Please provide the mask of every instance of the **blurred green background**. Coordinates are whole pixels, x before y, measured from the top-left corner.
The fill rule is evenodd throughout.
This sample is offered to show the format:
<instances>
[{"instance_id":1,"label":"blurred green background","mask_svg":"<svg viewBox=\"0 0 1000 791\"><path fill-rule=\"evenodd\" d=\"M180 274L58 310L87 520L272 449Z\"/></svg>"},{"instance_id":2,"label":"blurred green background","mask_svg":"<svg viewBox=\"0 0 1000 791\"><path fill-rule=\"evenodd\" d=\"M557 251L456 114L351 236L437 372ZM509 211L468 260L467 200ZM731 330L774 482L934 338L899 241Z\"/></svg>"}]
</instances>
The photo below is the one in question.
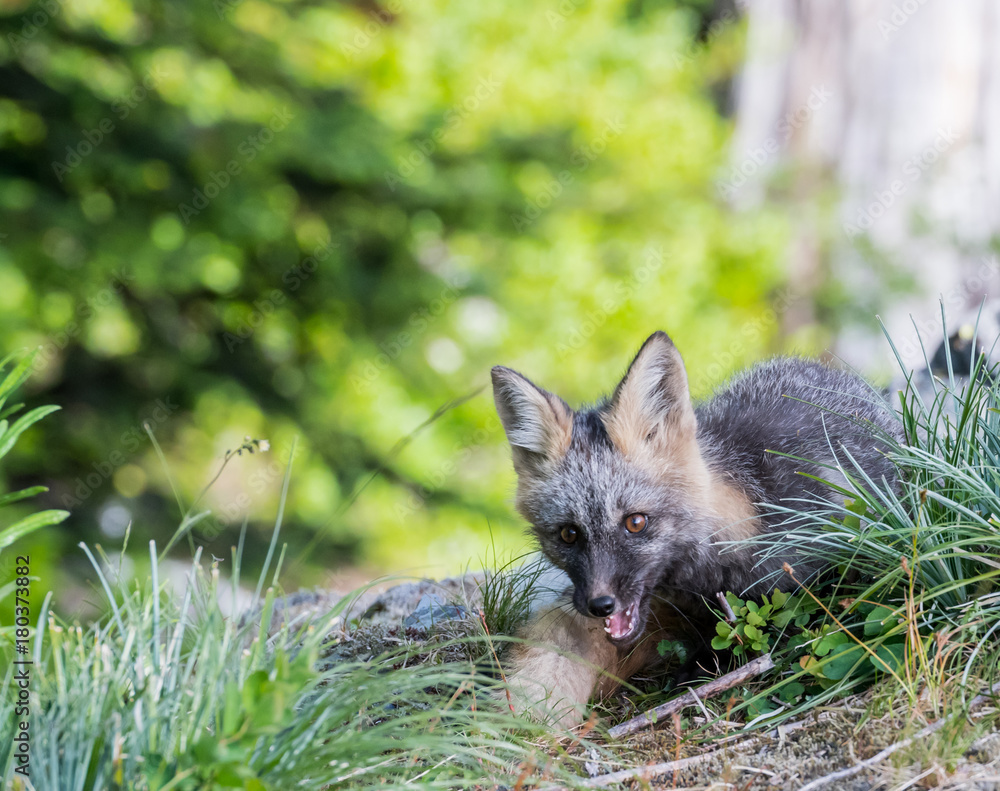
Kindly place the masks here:
<instances>
[{"instance_id":1,"label":"blurred green background","mask_svg":"<svg viewBox=\"0 0 1000 791\"><path fill-rule=\"evenodd\" d=\"M771 352L824 348L815 327L782 334L781 314L794 300L783 272L788 220L772 208L731 211L713 184L726 165L732 80L742 55L744 30L726 3L637 0L460 2L382 2L45 0L3 3L0 48L0 334L4 350L42 347L26 400L64 408L27 433L3 470L4 486L48 485L41 506L72 510L64 525L23 544L42 579L86 577L81 539L118 552L126 524L139 566L151 538L164 546L181 513L143 424L153 429L185 508L245 437L269 440L270 451L235 457L203 500L215 513L194 535L212 556L226 557L248 518L247 563L260 564L267 546L292 438L299 436L283 536L289 544L285 584L289 589L390 572L441 575L480 565L492 543L502 555L528 546L523 524L510 506L514 477L487 385L492 364L511 365L576 405L612 389L640 342L656 328L670 331L686 358L696 394L705 394L734 368Z\"/></svg>"}]
</instances>

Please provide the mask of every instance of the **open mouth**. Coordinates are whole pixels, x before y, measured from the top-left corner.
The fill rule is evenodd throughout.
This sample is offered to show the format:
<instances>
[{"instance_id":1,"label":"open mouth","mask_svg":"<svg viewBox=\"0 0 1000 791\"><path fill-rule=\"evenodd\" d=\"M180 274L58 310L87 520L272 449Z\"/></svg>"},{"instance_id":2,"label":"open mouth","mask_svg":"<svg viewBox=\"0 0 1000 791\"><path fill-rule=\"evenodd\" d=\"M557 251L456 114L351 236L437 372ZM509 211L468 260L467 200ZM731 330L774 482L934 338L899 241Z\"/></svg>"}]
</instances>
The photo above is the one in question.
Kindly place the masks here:
<instances>
[{"instance_id":1,"label":"open mouth","mask_svg":"<svg viewBox=\"0 0 1000 791\"><path fill-rule=\"evenodd\" d=\"M635 636L639 622L638 616L639 602L635 601L630 604L623 610L614 613L604 619L604 630L613 642L626 642Z\"/></svg>"}]
</instances>

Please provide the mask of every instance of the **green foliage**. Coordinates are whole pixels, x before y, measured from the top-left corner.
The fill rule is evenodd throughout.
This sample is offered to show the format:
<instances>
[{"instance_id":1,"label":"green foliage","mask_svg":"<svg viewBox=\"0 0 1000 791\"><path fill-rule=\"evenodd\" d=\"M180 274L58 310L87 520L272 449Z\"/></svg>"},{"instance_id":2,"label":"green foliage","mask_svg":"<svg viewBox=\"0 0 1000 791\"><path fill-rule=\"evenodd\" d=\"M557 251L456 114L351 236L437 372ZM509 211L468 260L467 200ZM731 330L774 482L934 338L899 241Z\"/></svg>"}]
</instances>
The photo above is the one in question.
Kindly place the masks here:
<instances>
[{"instance_id":1,"label":"green foliage","mask_svg":"<svg viewBox=\"0 0 1000 791\"><path fill-rule=\"evenodd\" d=\"M775 588L769 598L766 594L761 597L761 602L741 599L731 592L726 592L726 599L735 616L735 622L731 623L724 618L716 624L716 635L710 643L715 650L730 649L735 656L742 656L748 651L763 653L769 650L775 637L784 633L790 624L800 627L804 627L818 608L818 604L806 594L790 595Z\"/></svg>"},{"instance_id":2,"label":"green foliage","mask_svg":"<svg viewBox=\"0 0 1000 791\"><path fill-rule=\"evenodd\" d=\"M0 529L0 657L9 660L13 653L16 635L28 633L30 627L16 627L15 614L24 617L25 601L29 603L27 611L31 615L29 593L32 579L37 579L40 564L37 555L33 562L25 562L19 558L31 558L30 552L22 552L23 540L43 529L63 522L69 513L58 509L49 509L27 513L23 510L28 500L49 491L43 486L33 486L0 495L0 511L5 517L5 524ZM8 400L30 375L36 353L28 353L15 362L18 355L10 354L0 362L0 460L9 453L27 429L59 408L55 406L37 407L12 420L25 406L19 403L7 404ZM16 542L21 542L15 550L10 549Z\"/></svg>"},{"instance_id":3,"label":"green foliage","mask_svg":"<svg viewBox=\"0 0 1000 791\"><path fill-rule=\"evenodd\" d=\"M279 646L273 656L273 668L256 670L240 684L234 680L227 681L223 691L221 712L216 714L216 729L208 731L196 741L189 752L174 756L146 755L149 766L145 773L150 789L155 791L178 779L171 787L193 791L214 791L227 788L242 788L262 791L274 785L262 781L253 761L260 744L287 729L293 728L299 715L293 705L304 689L309 688L317 677L315 652L298 652L290 661L285 646Z\"/></svg>"},{"instance_id":4,"label":"green foliage","mask_svg":"<svg viewBox=\"0 0 1000 791\"><path fill-rule=\"evenodd\" d=\"M897 627L899 619L888 607L868 604L856 608L859 614L868 613L861 623L848 631L826 623L813 630L805 629L791 647L806 646L805 651L799 660L799 665L812 679L819 689L830 689L851 674L860 679L866 677L873 681L881 672L895 673L901 669L905 646ZM865 651L865 643L869 644L869 651Z\"/></svg>"},{"instance_id":5,"label":"green foliage","mask_svg":"<svg viewBox=\"0 0 1000 791\"><path fill-rule=\"evenodd\" d=\"M244 535L232 553L229 580L222 581L226 561L215 557L207 570L198 547L180 591L160 582L162 557L154 540L148 543L149 575L144 581L120 575L123 555L116 562L80 543L105 598L106 614L85 628L53 613L51 592L32 613L38 625L30 637L30 685L31 780L37 787L217 791L233 788L270 791L294 786L324 788L465 788L477 781L510 784L525 768L545 765L546 778L571 782L577 773L576 762L548 743L551 736L543 727L517 717L499 702L495 678L479 670L474 662L486 656L490 643L474 636L435 645L453 660L448 665L427 661L418 642L361 659L340 644L353 639L343 622L354 596L346 596L329 612L272 627L278 591L266 581L278 578L287 547L282 547L273 569L265 562L250 609L236 618L220 604L224 596L235 603L252 582L242 580ZM13 738L23 713L0 720L0 787L16 783ZM276 546L292 468L288 464L270 546ZM0 694L7 700L17 696L13 664L0 677ZM249 439L229 457L266 449L264 441ZM521 570L506 571L521 586L533 584L536 576ZM11 595L10 587L0 588L0 600ZM187 516L173 539L184 534Z\"/></svg>"},{"instance_id":6,"label":"green foliage","mask_svg":"<svg viewBox=\"0 0 1000 791\"><path fill-rule=\"evenodd\" d=\"M674 656L679 663L683 665L688 659L690 652L688 644L680 640L660 640L657 645L657 651L660 657Z\"/></svg>"},{"instance_id":7,"label":"green foliage","mask_svg":"<svg viewBox=\"0 0 1000 791\"><path fill-rule=\"evenodd\" d=\"M613 386L630 354L653 328L671 330L692 370L692 390L703 394L740 364L776 350L779 321L771 308L799 298L782 292L785 225L770 211L731 212L712 184L726 162L729 126L710 98L738 68L742 34L738 24L723 25L702 45L703 15L686 2L535 3L527 2L332 3L224 0L162 4L143 0L68 0L45 8L20 0L0 9L0 150L4 162L0 182L0 332L10 346L41 346L36 381L43 393L57 393L65 411L44 426L44 436L18 449L21 470L51 485L50 505L75 511L76 539L97 540L98 518L109 505L124 507L149 536L172 530L170 483L158 472L145 421L160 439L184 501L190 503L224 451L248 435L269 437L282 455L295 435L303 437L299 486L288 502L288 535L298 547L323 534L295 567L301 581L313 582L319 566L350 562L395 570L451 571L481 552L491 524L503 551L520 551L523 537L507 502L513 472L488 393L452 410L396 456L392 447L445 403L484 384L493 363L514 364L576 402ZM217 516L196 530L198 541L223 556L249 511L252 535L265 536L280 488L267 459L241 459L243 470L205 503ZM248 541L246 563L261 564L255 541Z\"/></svg>"},{"instance_id":8,"label":"green foliage","mask_svg":"<svg viewBox=\"0 0 1000 791\"><path fill-rule=\"evenodd\" d=\"M13 448L23 432L49 414L58 410L59 406L44 406L33 409L22 415L11 423L9 419L23 409L23 404L7 405L8 399L24 382L30 374L37 352L33 352L23 356L9 371L5 371L14 361L17 355L12 354L0 361L0 374L4 375L0 383L0 458L6 456ZM28 515L0 529L0 559L4 550L16 541L42 528L60 523L69 515L66 511L51 509ZM0 495L0 508L22 501L48 491L43 485Z\"/></svg>"},{"instance_id":9,"label":"green foliage","mask_svg":"<svg viewBox=\"0 0 1000 791\"><path fill-rule=\"evenodd\" d=\"M547 563L539 557L527 558L516 557L504 562L499 562L494 548L492 563L488 557L484 565L484 579L480 587L482 598L482 616L490 635L513 635L528 620L533 600L546 593L543 586Z\"/></svg>"}]
</instances>

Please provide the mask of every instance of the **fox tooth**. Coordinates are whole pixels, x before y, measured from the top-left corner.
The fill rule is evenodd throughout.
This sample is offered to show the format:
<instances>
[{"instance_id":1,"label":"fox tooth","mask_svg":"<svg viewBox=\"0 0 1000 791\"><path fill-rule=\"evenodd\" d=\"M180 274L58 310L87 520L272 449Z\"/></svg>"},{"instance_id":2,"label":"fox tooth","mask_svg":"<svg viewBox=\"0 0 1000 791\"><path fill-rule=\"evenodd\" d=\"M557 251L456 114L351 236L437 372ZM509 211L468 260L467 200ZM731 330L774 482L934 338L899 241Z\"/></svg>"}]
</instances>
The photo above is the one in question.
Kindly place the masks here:
<instances>
[{"instance_id":1,"label":"fox tooth","mask_svg":"<svg viewBox=\"0 0 1000 791\"><path fill-rule=\"evenodd\" d=\"M610 634L612 630L611 629L609 626L605 626L604 629L605 632Z\"/></svg>"}]
</instances>

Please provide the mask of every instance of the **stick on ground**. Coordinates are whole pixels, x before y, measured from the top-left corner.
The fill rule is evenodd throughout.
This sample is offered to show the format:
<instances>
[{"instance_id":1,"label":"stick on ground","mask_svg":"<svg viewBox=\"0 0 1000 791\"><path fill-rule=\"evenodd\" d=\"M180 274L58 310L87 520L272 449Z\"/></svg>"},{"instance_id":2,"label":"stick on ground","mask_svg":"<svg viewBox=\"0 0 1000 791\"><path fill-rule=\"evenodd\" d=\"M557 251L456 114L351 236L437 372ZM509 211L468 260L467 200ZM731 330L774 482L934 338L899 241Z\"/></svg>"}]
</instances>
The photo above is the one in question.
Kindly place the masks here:
<instances>
[{"instance_id":1,"label":"stick on ground","mask_svg":"<svg viewBox=\"0 0 1000 791\"><path fill-rule=\"evenodd\" d=\"M707 698L732 688L773 668L774 664L768 653L744 665L736 670L714 679L695 689L690 690L682 696L645 712L608 730L609 737L616 739L632 734L648 726L653 726L686 707L695 704L698 700Z\"/></svg>"},{"instance_id":2,"label":"stick on ground","mask_svg":"<svg viewBox=\"0 0 1000 791\"><path fill-rule=\"evenodd\" d=\"M724 592L717 592L716 597L729 624L735 624L737 619L735 614L731 606L725 596Z\"/></svg>"},{"instance_id":3,"label":"stick on ground","mask_svg":"<svg viewBox=\"0 0 1000 791\"><path fill-rule=\"evenodd\" d=\"M823 713L818 716L812 715L804 719L782 725L767 734L745 738L745 734L739 734L720 740L715 743L727 745L723 748L688 757L666 762L646 765L598 776L581 782L581 786L589 788L601 788L622 783L632 779L647 782L670 773L684 770L738 750L743 751L756 748L763 743L775 737L783 735L827 718L830 713ZM543 787L543 791L570 791L568 787L560 786ZM706 787L687 787L687 791L697 791ZM743 739L734 745L730 742Z\"/></svg>"}]
</instances>

